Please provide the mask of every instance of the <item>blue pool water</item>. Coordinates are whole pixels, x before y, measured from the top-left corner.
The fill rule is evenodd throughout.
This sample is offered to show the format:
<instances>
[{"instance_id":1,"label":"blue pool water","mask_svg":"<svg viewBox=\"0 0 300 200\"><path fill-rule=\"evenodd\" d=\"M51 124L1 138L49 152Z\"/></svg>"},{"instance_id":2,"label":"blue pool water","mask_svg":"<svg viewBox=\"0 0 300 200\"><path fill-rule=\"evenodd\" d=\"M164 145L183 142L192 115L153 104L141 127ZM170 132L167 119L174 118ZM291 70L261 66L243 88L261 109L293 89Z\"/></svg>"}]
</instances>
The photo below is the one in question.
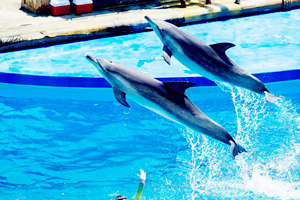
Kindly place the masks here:
<instances>
[{"instance_id":1,"label":"blue pool water","mask_svg":"<svg viewBox=\"0 0 300 200\"><path fill-rule=\"evenodd\" d=\"M171 59L172 65L170 66L162 59L162 45L154 32L141 33L100 39L34 49L0 54L0 72L6 72L39 75L95 77L100 76L96 69L84 58L88 54L94 57L104 57L124 64L145 72L155 77L186 76L199 76L186 68L175 59ZM255 73L296 69L300 69L300 46L299 38L300 28L299 24L300 18L300 9L287 12L281 12L249 17L188 26L182 28L197 37L205 43L210 44L221 42L231 42L237 45L226 52L232 60L251 73Z\"/></svg>"},{"instance_id":2,"label":"blue pool water","mask_svg":"<svg viewBox=\"0 0 300 200\"><path fill-rule=\"evenodd\" d=\"M1 199L112 199L118 194L123 194L132 199L138 184L137 173L141 167L147 172L147 178L144 199L299 199L300 191L299 168L300 150L299 136L300 132L300 93L288 94L274 105L266 102L261 96L242 90L234 90L232 94L223 92L218 95L219 99L211 100L204 98L194 101L192 88L188 94L197 106L210 117L225 127L233 137L248 150L247 154L240 155L233 161L230 155L228 146L165 119L143 108L129 100L130 110L113 100L109 102L96 101L75 101L8 98L1 98L0 110L1 118L0 155L0 181ZM277 93L282 93L285 89L279 83Z\"/></svg>"},{"instance_id":3,"label":"blue pool water","mask_svg":"<svg viewBox=\"0 0 300 200\"><path fill-rule=\"evenodd\" d=\"M68 100L58 97L36 98L37 94L29 94L23 97L9 97L1 95L0 100L0 166L0 199L28 199L32 200L51 199L113 199L120 193L132 199L138 186L137 174L141 168L147 172L147 179L143 199L300 199L300 106L300 79L267 84L267 86L274 94L283 95L274 105L266 102L262 96L245 90L228 86L193 88L187 90L187 95L206 114L225 128L249 152L231 159L228 146L166 119L128 100L130 109L121 105L114 99L110 88L98 89L100 97L87 100ZM0 66L1 72L41 75L99 77L98 73L84 58L85 54L113 59L157 77L186 76L199 76L180 65L174 58L172 66L165 64L161 57L161 45L153 32L143 33L81 42L29 50L0 54ZM229 51L230 57L244 68L253 73L300 69L299 19L300 13L299 10L276 13L182 27L207 43L232 42L238 46ZM83 96L89 88L79 90ZM40 88L40 93L44 90L42 86L35 86Z\"/></svg>"}]
</instances>

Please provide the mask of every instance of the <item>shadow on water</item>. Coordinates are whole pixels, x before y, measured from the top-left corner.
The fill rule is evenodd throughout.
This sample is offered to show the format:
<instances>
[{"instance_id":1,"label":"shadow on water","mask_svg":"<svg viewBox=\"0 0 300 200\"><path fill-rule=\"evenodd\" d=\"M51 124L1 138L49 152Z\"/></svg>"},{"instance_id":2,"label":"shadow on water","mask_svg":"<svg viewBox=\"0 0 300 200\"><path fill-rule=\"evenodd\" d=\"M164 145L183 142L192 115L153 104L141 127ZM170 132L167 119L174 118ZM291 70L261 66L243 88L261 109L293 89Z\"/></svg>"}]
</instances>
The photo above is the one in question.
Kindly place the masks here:
<instances>
[{"instance_id":1,"label":"shadow on water","mask_svg":"<svg viewBox=\"0 0 300 200\"><path fill-rule=\"evenodd\" d=\"M247 149L249 153L238 155L234 161L229 157L229 147L212 140L203 135L188 129L181 129L190 147L189 152L189 157L181 160L185 169L188 171L186 178L191 189L189 199L263 199L300 199L300 180L299 176L300 170L299 164L300 154L300 143L299 139L300 129L300 118L295 107L291 101L283 97L272 104L265 101L264 96L239 88L234 88L230 86L217 84L226 92L230 92L235 109L237 129L237 134L229 131L236 141Z\"/></svg>"}]
</instances>

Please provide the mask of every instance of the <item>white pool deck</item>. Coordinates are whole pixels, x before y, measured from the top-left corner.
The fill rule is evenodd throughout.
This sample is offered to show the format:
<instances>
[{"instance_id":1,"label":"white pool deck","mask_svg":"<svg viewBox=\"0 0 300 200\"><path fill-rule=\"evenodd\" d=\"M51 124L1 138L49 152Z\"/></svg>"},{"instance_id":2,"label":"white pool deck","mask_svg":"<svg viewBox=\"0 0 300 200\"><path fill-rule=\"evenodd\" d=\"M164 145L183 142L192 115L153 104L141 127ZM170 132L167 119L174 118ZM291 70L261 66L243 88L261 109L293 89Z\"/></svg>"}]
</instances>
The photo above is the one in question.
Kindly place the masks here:
<instances>
[{"instance_id":1,"label":"white pool deck","mask_svg":"<svg viewBox=\"0 0 300 200\"><path fill-rule=\"evenodd\" d=\"M204 21L225 17L233 17L252 14L284 10L300 7L300 0L241 0L241 4L235 4L233 0L212 0L212 5L204 5L205 1L195 0L187 0L188 4L187 8L180 8L180 2L175 0L162 0L155 3L151 3L121 8L105 9L86 14L78 15L73 14L60 16L53 16L49 14L38 15L26 10L21 9L21 0L0 0L0 52L4 52L9 51L36 46L51 44L59 42L65 42L87 38L93 38L111 35L126 34L126 33L139 32L149 29L149 26L144 18L146 15L165 20L170 20L179 25Z\"/></svg>"}]
</instances>

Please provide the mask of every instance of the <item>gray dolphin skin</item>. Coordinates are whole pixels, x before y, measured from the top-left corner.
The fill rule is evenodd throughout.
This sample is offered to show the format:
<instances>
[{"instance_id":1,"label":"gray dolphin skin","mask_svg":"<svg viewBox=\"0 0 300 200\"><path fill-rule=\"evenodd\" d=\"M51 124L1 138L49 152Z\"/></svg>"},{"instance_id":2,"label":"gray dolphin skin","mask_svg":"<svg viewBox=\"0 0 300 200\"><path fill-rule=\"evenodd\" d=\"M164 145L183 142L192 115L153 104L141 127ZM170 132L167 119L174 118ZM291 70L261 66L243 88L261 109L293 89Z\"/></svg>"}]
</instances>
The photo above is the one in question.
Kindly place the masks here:
<instances>
[{"instance_id":1,"label":"gray dolphin skin","mask_svg":"<svg viewBox=\"0 0 300 200\"><path fill-rule=\"evenodd\" d=\"M205 77L211 80L225 82L241 87L245 88L254 92L265 95L266 100L272 103L279 99L272 94L271 94L263 83L258 79L237 65L226 55L225 51L230 48L236 46L231 43L220 43L209 45L205 44L195 37L187 33L176 26L165 21L150 18L146 16L145 18L151 26L152 28L163 44L163 56L165 61L169 64L172 55L185 66Z\"/></svg>"},{"instance_id":2,"label":"gray dolphin skin","mask_svg":"<svg viewBox=\"0 0 300 200\"><path fill-rule=\"evenodd\" d=\"M162 82L132 68L103 58L97 59L87 55L86 58L97 68L100 73L111 85L116 98L121 104L127 107L130 107L126 100L126 96L142 106L155 112L166 118L189 127L229 145L232 157L234 159L236 155L246 151L244 148L237 144L227 131L220 125L209 118L195 106L185 94L186 89L195 85L193 82Z\"/></svg>"}]
</instances>

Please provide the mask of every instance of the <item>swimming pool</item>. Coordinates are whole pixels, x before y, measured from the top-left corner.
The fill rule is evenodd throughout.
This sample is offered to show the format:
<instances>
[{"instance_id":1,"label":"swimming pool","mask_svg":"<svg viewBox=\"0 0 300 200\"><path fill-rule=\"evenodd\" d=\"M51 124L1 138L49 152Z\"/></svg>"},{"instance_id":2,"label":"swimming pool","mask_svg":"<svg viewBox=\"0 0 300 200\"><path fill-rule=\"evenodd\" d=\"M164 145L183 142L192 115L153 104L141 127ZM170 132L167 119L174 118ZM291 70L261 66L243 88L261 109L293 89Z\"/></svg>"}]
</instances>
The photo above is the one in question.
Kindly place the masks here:
<instances>
[{"instance_id":1,"label":"swimming pool","mask_svg":"<svg viewBox=\"0 0 300 200\"><path fill-rule=\"evenodd\" d=\"M300 63L299 40L299 10L290 11L182 27L207 43L232 42L238 46L228 52L232 59L252 73L261 73L273 93L284 96L275 104L269 104L260 96L241 89L222 87L225 92L207 82L207 84L187 90L187 95L206 114L227 129L249 152L238 156L234 162L231 158L228 147L214 140L165 119L143 108L129 100L130 109L125 108L114 99L111 88L101 84L87 87L84 82L100 75L83 57L88 54L98 57L106 57L136 68L153 76L163 78L185 77L189 80L199 76L185 68L173 59L170 67L161 58L161 45L153 32L129 35L1 54L1 72L10 74L2 74L0 105L1 122L0 149L1 156L0 181L1 198L6 199L112 199L119 194L132 198L138 185L137 172L141 168L147 172L146 188L143 195L143 199L300 199L300 193L300 145L299 141L300 127L299 109L300 105L299 77ZM26 82L36 78L41 81ZM7 79L11 74L16 79ZM60 82L55 84L53 77ZM289 75L282 75L290 71Z\"/></svg>"}]
</instances>

